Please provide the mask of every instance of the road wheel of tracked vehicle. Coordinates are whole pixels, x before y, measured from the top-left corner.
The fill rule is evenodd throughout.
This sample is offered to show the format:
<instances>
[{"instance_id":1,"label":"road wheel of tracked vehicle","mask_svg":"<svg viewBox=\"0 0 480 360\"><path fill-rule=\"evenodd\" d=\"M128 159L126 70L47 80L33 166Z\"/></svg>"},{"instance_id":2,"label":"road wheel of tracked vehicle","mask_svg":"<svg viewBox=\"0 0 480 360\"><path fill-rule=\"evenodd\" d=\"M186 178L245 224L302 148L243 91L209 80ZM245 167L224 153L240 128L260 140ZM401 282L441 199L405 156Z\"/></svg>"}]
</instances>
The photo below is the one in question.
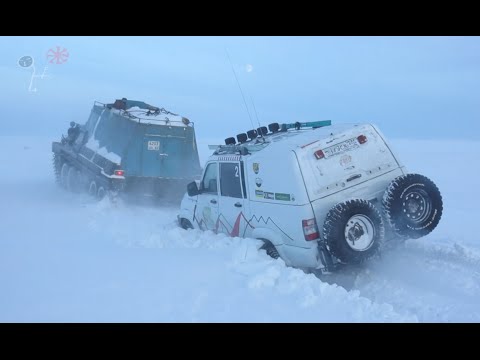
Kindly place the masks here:
<instances>
[{"instance_id":1,"label":"road wheel of tracked vehicle","mask_svg":"<svg viewBox=\"0 0 480 360\"><path fill-rule=\"evenodd\" d=\"M371 202L360 199L356 199L340 203L334 206L328 213L323 228L324 238L330 253L344 263L351 264L358 264L362 262L376 254L384 238L384 225L381 214Z\"/></svg>"},{"instance_id":2,"label":"road wheel of tracked vehicle","mask_svg":"<svg viewBox=\"0 0 480 360\"><path fill-rule=\"evenodd\" d=\"M68 174L70 166L65 162L62 166L61 168L60 177L60 184L63 188L68 189Z\"/></svg>"},{"instance_id":3,"label":"road wheel of tracked vehicle","mask_svg":"<svg viewBox=\"0 0 480 360\"><path fill-rule=\"evenodd\" d=\"M71 166L70 166L68 170L66 188L69 190L73 192L79 192L80 188L80 172L75 168Z\"/></svg>"},{"instance_id":4,"label":"road wheel of tracked vehicle","mask_svg":"<svg viewBox=\"0 0 480 360\"><path fill-rule=\"evenodd\" d=\"M88 194L93 197L96 197L97 195L97 184L95 180L92 180L89 185L88 190Z\"/></svg>"},{"instance_id":5,"label":"road wheel of tracked vehicle","mask_svg":"<svg viewBox=\"0 0 480 360\"><path fill-rule=\"evenodd\" d=\"M392 181L385 192L383 199L383 205L385 214L391 227L395 233L402 237L415 239L426 235L432 231L439 223L443 210L443 201L439 190L435 184L425 176L417 174L407 174L398 177Z\"/></svg>"},{"instance_id":6,"label":"road wheel of tracked vehicle","mask_svg":"<svg viewBox=\"0 0 480 360\"><path fill-rule=\"evenodd\" d=\"M97 192L97 196L96 196L99 201L102 200L106 196L107 192L103 186L99 186Z\"/></svg>"},{"instance_id":7,"label":"road wheel of tracked vehicle","mask_svg":"<svg viewBox=\"0 0 480 360\"><path fill-rule=\"evenodd\" d=\"M62 160L61 156L55 153L53 153L53 164L54 170L55 182L59 185L61 185L61 176Z\"/></svg>"}]
</instances>

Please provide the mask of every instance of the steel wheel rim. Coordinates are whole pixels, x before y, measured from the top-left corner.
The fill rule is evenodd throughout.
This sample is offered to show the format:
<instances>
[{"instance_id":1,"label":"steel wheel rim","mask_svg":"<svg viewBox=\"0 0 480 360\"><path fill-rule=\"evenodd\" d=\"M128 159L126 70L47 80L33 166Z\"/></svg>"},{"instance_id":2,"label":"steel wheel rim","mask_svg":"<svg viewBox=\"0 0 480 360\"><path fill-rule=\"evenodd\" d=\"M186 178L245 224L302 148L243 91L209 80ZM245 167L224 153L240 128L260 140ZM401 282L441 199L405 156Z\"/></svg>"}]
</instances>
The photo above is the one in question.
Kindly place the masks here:
<instances>
[{"instance_id":1,"label":"steel wheel rim","mask_svg":"<svg viewBox=\"0 0 480 360\"><path fill-rule=\"evenodd\" d=\"M432 207L432 203L430 198L426 192L422 189L417 189L419 190L412 191L406 194L405 198L402 204L402 211L409 220L415 223L422 223L427 219L430 214Z\"/></svg>"},{"instance_id":2,"label":"steel wheel rim","mask_svg":"<svg viewBox=\"0 0 480 360\"><path fill-rule=\"evenodd\" d=\"M347 243L350 248L356 251L365 251L369 249L374 243L375 233L375 227L372 220L368 216L361 214L356 214L349 219L346 224L344 233L345 237Z\"/></svg>"},{"instance_id":3,"label":"steel wheel rim","mask_svg":"<svg viewBox=\"0 0 480 360\"><path fill-rule=\"evenodd\" d=\"M91 183L90 183L88 192L89 194L90 195L94 197L97 195L97 186L95 181L91 181Z\"/></svg>"}]
</instances>

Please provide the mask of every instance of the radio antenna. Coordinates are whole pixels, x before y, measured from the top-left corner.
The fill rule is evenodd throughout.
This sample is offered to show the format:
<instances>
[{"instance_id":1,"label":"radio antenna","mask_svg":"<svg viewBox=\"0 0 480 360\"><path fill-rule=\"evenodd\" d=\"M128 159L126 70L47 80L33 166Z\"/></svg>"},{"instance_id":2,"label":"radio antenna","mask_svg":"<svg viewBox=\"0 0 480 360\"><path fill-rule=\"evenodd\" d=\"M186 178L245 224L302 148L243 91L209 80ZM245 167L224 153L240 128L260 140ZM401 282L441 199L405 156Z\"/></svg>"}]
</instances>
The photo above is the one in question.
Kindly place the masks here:
<instances>
[{"instance_id":1,"label":"radio antenna","mask_svg":"<svg viewBox=\"0 0 480 360\"><path fill-rule=\"evenodd\" d=\"M253 99L253 98L251 95L250 97L254 110L257 121L259 127L261 126L260 123L256 109Z\"/></svg>"},{"instance_id":2,"label":"radio antenna","mask_svg":"<svg viewBox=\"0 0 480 360\"><path fill-rule=\"evenodd\" d=\"M225 49L227 56L231 66L233 72L238 86L240 91L248 114L252 127L253 129L254 127L253 121L248 108L246 100L238 79L235 71L231 60L227 49Z\"/></svg>"},{"instance_id":3,"label":"radio antenna","mask_svg":"<svg viewBox=\"0 0 480 360\"><path fill-rule=\"evenodd\" d=\"M265 142L265 140L263 134L260 129L261 127L261 126L256 109L252 96L250 96L253 107L257 121L258 125L258 130L260 130L260 134L258 134L263 141Z\"/></svg>"}]
</instances>

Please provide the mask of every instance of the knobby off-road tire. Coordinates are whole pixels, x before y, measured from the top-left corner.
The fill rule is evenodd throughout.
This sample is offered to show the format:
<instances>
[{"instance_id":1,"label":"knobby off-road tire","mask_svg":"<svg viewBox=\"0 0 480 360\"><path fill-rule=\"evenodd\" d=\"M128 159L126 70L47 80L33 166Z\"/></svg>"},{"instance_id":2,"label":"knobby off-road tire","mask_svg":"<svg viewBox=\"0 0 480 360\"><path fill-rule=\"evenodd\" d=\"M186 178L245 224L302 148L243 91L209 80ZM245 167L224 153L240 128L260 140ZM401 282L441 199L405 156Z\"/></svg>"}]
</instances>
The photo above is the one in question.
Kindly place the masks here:
<instances>
[{"instance_id":1,"label":"knobby off-road tire","mask_svg":"<svg viewBox=\"0 0 480 360\"><path fill-rule=\"evenodd\" d=\"M390 184L385 192L382 203L383 203L384 212L390 226L396 234L404 238L410 238L415 239L429 234L438 224L442 215L443 209L443 202L441 194L436 185L429 179L423 175L415 174L407 174L395 178Z\"/></svg>"},{"instance_id":2,"label":"knobby off-road tire","mask_svg":"<svg viewBox=\"0 0 480 360\"><path fill-rule=\"evenodd\" d=\"M327 247L331 254L345 264L357 264L361 263L375 255L383 241L384 237L384 223L380 212L371 202L361 199L353 199L335 205L328 213L323 228L323 234Z\"/></svg>"}]
</instances>

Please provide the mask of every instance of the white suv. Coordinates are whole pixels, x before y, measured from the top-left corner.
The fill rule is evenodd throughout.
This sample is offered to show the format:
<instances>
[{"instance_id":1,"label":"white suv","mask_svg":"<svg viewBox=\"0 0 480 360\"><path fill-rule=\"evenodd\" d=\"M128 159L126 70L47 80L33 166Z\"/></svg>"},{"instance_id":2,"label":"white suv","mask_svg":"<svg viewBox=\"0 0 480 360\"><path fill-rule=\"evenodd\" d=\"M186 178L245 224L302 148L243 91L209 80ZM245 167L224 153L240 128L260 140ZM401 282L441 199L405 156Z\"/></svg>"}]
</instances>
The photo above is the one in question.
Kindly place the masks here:
<instances>
[{"instance_id":1,"label":"white suv","mask_svg":"<svg viewBox=\"0 0 480 360\"><path fill-rule=\"evenodd\" d=\"M409 174L393 153L378 129L372 124L332 125L329 120L309 123L269 124L269 133L265 126L237 136L238 144L233 137L225 140L226 145L218 146L205 165L201 182L191 182L182 201L178 218L180 226L225 233L231 236L250 237L264 241L264 247L271 256L283 258L287 265L307 269L321 269L329 272L338 264L356 264L368 259L380 249L387 231L389 238L418 238L431 232L438 225L443 209L442 198L438 189L432 181L422 175Z\"/></svg>"}]
</instances>

